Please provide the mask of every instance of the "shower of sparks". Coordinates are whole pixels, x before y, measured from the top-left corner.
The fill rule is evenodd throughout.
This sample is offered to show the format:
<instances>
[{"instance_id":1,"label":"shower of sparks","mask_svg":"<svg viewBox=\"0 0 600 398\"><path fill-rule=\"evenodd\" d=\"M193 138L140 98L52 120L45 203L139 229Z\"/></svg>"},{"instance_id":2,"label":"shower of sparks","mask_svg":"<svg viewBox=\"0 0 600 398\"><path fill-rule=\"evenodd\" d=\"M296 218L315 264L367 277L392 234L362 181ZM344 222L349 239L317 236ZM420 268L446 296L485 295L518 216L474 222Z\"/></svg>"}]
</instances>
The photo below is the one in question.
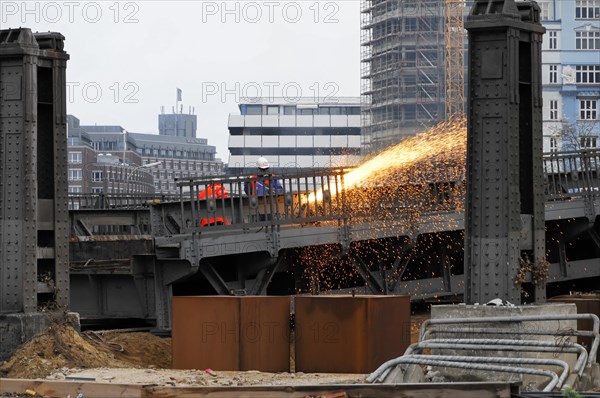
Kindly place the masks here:
<instances>
[{"instance_id":1,"label":"shower of sparks","mask_svg":"<svg viewBox=\"0 0 600 398\"><path fill-rule=\"evenodd\" d=\"M449 263L461 262L460 244L463 234L454 232L426 235L416 239L423 216L427 216L428 222L434 225L439 223L440 230L453 230L442 228L449 222L441 214L449 211L453 212L462 211L464 207L466 148L466 117L456 117L449 121L441 123L384 151L316 191L308 196L307 201L317 209L327 203L337 204L337 211L351 214L355 223L369 222L370 241L354 242L349 249L347 254L340 257L339 248L328 246L305 248L299 254L300 263L305 266L305 277L310 283L313 292L321 286L327 290L356 285L357 278L356 263L358 256L369 269L385 269L387 282L394 278L400 281L438 277L440 270L436 267L443 255ZM409 259L414 266L402 269L397 260L402 258ZM345 193L345 200L337 201L332 198ZM395 231L395 237L381 239L391 231Z\"/></svg>"},{"instance_id":2,"label":"shower of sparks","mask_svg":"<svg viewBox=\"0 0 600 398\"><path fill-rule=\"evenodd\" d=\"M398 182L410 183L410 177L400 174L416 166L423 172L434 178L437 173L444 172L441 168L449 162L456 164L463 163L466 155L466 117L457 117L450 121L441 123L413 137L408 138L368 160L360 166L345 174L343 178L343 185L338 181L338 186L347 191L361 186L377 184L384 182L391 177ZM308 199L309 203L322 200L323 196L323 188L310 195ZM335 182L326 188L334 197L337 193Z\"/></svg>"}]
</instances>

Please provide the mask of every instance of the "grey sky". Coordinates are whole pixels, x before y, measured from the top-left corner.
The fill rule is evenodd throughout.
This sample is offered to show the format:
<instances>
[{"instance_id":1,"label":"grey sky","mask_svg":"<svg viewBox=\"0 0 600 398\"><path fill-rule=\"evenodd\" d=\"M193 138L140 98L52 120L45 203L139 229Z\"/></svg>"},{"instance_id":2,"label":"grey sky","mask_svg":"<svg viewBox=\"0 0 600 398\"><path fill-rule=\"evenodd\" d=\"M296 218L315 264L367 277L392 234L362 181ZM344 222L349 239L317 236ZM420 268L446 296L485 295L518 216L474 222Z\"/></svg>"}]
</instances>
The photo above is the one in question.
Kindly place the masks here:
<instances>
[{"instance_id":1,"label":"grey sky","mask_svg":"<svg viewBox=\"0 0 600 398\"><path fill-rule=\"evenodd\" d=\"M257 94L294 97L299 94L306 97L358 96L360 92L360 1L131 1L60 1L26 2L1 0L1 28L24 26L37 31L57 31L66 36L65 49L71 56L67 71L69 85L68 112L80 118L83 124L119 124L133 132L157 132L157 116L163 104L169 113L176 102L176 86L183 90L184 113L192 106L198 116L198 136L209 138L209 143L216 146L220 157L227 162L227 120L229 113L237 112L236 100L245 95L253 97Z\"/></svg>"}]
</instances>

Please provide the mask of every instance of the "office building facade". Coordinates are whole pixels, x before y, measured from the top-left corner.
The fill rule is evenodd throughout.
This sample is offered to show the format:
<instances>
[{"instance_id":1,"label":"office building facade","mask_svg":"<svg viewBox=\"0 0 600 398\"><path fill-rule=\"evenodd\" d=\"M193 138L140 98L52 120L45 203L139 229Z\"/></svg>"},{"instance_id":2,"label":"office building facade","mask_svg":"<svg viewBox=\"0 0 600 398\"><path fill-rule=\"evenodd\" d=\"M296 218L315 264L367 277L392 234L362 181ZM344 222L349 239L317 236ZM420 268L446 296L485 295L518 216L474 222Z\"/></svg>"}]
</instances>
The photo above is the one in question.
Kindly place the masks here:
<instances>
[{"instance_id":1,"label":"office building facade","mask_svg":"<svg viewBox=\"0 0 600 398\"><path fill-rule=\"evenodd\" d=\"M208 145L207 139L127 132L123 127L118 125L92 126L81 125L76 117L68 115L68 132L69 192L74 194L89 193L173 194L178 192L175 183L175 178L196 176L203 177L223 174L223 162L215 157L216 147ZM149 164L154 167L145 167Z\"/></svg>"},{"instance_id":2,"label":"office building facade","mask_svg":"<svg viewBox=\"0 0 600 398\"><path fill-rule=\"evenodd\" d=\"M281 99L275 99L259 102L248 102L239 104L240 114L230 115L228 124L229 132L229 148L230 154L228 168L229 173L255 172L257 159L264 156L269 162L272 170L276 172L336 167L347 167L355 165L359 161L361 141L360 98L340 98L316 103L313 99L301 99L292 102Z\"/></svg>"}]
</instances>

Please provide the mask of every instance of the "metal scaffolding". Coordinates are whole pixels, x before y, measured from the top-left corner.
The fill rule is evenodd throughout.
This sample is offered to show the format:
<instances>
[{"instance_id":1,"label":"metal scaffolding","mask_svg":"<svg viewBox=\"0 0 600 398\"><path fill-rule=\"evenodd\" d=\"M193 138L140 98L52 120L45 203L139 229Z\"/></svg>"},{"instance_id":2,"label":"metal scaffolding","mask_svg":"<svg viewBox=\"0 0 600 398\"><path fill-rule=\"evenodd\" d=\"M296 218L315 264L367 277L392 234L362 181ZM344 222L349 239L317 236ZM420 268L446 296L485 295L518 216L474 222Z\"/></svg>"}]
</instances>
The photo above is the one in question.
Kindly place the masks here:
<instances>
[{"instance_id":1,"label":"metal scaffolding","mask_svg":"<svg viewBox=\"0 0 600 398\"><path fill-rule=\"evenodd\" d=\"M445 119L447 112L445 103L448 94L451 101L462 101L455 108L464 110L464 57L465 37L462 17L465 12L464 0L447 0L453 3L451 15L447 13L445 0L361 0L361 25L362 65L361 69L363 105L363 149L365 153L376 152ZM446 73L448 50L457 48L452 52L450 73ZM448 77L453 81L449 88ZM462 39L462 46L457 43ZM458 71L461 64L463 69Z\"/></svg>"}]
</instances>

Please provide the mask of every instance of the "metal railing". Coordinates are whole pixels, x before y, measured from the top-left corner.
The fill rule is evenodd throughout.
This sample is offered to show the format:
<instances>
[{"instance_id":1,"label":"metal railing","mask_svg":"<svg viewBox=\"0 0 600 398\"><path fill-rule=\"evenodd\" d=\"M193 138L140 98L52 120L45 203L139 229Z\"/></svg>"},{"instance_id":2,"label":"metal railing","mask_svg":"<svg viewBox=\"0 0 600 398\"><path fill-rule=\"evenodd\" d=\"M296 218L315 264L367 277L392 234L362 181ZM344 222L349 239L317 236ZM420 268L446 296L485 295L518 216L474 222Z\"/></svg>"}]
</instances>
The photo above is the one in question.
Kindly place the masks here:
<instances>
[{"instance_id":1,"label":"metal railing","mask_svg":"<svg viewBox=\"0 0 600 398\"><path fill-rule=\"evenodd\" d=\"M104 209L136 209L148 207L152 204L168 201L179 200L180 195L172 195L130 194L112 194L96 193L75 194L71 193L68 197L68 202L69 210Z\"/></svg>"},{"instance_id":2,"label":"metal railing","mask_svg":"<svg viewBox=\"0 0 600 398\"><path fill-rule=\"evenodd\" d=\"M345 174L349 171L342 169L321 169L305 172L281 175L225 176L194 178L176 179L179 195L74 194L69 197L71 209L136 209L164 204L159 217L169 218L169 222L163 220L161 225L172 224L176 227L164 233L194 232L201 228L243 228L315 223L341 224L385 220L414 219L424 214L459 212L464 209L465 187L465 169L461 163L442 165L424 170L416 167L384 180L368 181L352 187L346 187ZM590 151L551 153L544 155L545 186L547 201L582 199L594 201L600 198L600 150ZM436 175L428 174L434 169Z\"/></svg>"},{"instance_id":3,"label":"metal railing","mask_svg":"<svg viewBox=\"0 0 600 398\"><path fill-rule=\"evenodd\" d=\"M544 154L544 171L546 175L547 188L546 193L548 200L561 200L570 199L574 197L585 197L600 198L600 150L581 150L583 151L557 152Z\"/></svg>"}]
</instances>

